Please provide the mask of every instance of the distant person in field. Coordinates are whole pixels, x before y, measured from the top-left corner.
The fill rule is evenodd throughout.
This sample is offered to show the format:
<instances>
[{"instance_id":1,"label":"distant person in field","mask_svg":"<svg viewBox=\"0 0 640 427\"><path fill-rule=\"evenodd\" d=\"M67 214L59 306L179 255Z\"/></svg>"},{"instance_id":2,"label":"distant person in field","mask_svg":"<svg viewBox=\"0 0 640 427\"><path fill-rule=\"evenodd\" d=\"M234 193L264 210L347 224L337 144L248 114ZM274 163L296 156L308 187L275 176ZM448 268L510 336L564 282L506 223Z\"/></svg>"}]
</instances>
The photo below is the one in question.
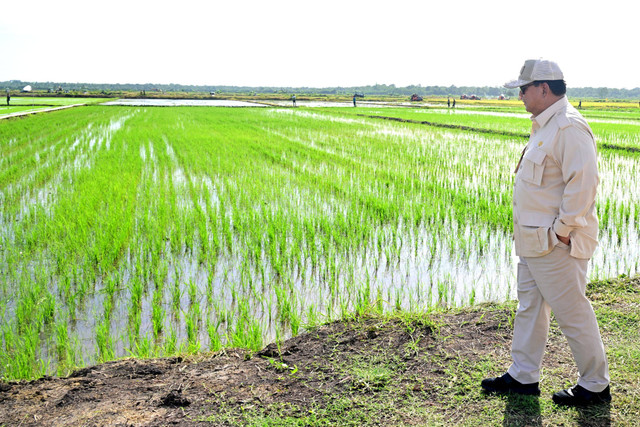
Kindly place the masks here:
<instances>
[{"instance_id":1,"label":"distant person in field","mask_svg":"<svg viewBox=\"0 0 640 427\"><path fill-rule=\"evenodd\" d=\"M599 182L596 145L592 131L584 118L568 101L563 73L555 62L540 59L526 61L518 79L504 84L508 89L520 88L519 97L531 114L532 128L531 135L516 167L513 194L513 228L516 253L519 257L517 269L517 286L519 306L515 317L511 350L512 364L503 376L483 380L481 385L485 392L539 395L540 374L549 328L551 310L570 347L579 373L577 385L553 394L552 399L557 405L578 406L606 404L611 401L609 369L594 310L585 294L588 263L598 244L598 221L595 205L596 192Z\"/></svg>"},{"instance_id":2,"label":"distant person in field","mask_svg":"<svg viewBox=\"0 0 640 427\"><path fill-rule=\"evenodd\" d=\"M456 101L454 97L452 104L452 108L455 108L456 104Z\"/></svg>"},{"instance_id":3,"label":"distant person in field","mask_svg":"<svg viewBox=\"0 0 640 427\"><path fill-rule=\"evenodd\" d=\"M10 104L10 97L11 99L10 93L11 92L7 91L6 96L6 102L8 107Z\"/></svg>"},{"instance_id":4,"label":"distant person in field","mask_svg":"<svg viewBox=\"0 0 640 427\"><path fill-rule=\"evenodd\" d=\"M356 96L354 93L353 100L353 106L356 107Z\"/></svg>"},{"instance_id":5,"label":"distant person in field","mask_svg":"<svg viewBox=\"0 0 640 427\"><path fill-rule=\"evenodd\" d=\"M448 96L447 103L448 108L450 108L451 104L450 98Z\"/></svg>"},{"instance_id":6,"label":"distant person in field","mask_svg":"<svg viewBox=\"0 0 640 427\"><path fill-rule=\"evenodd\" d=\"M581 109L582 104L580 99L578 107L579 108Z\"/></svg>"},{"instance_id":7,"label":"distant person in field","mask_svg":"<svg viewBox=\"0 0 640 427\"><path fill-rule=\"evenodd\" d=\"M294 94L291 99L292 99L293 107L296 107L296 95Z\"/></svg>"}]
</instances>

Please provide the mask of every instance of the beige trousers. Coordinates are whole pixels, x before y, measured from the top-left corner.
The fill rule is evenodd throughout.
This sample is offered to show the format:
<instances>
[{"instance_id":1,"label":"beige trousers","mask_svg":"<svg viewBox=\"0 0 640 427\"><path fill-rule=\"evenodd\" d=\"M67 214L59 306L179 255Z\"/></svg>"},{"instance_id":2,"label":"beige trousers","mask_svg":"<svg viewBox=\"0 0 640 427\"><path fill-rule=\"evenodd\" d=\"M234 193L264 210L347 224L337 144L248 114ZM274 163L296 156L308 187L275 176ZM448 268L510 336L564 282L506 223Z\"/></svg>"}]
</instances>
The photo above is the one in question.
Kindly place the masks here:
<instances>
[{"instance_id":1,"label":"beige trousers","mask_svg":"<svg viewBox=\"0 0 640 427\"><path fill-rule=\"evenodd\" d=\"M580 375L578 384L591 392L599 392L605 389L609 383L609 372L604 347L593 308L585 295L588 260L575 258L569 255L569 246L559 242L552 252L542 257L521 257L518 266L518 291L519 305L515 319L511 354L514 361L508 371L511 376L518 381L525 384L539 382L542 360L548 336L551 309L554 314L560 328L567 339Z\"/></svg>"}]
</instances>

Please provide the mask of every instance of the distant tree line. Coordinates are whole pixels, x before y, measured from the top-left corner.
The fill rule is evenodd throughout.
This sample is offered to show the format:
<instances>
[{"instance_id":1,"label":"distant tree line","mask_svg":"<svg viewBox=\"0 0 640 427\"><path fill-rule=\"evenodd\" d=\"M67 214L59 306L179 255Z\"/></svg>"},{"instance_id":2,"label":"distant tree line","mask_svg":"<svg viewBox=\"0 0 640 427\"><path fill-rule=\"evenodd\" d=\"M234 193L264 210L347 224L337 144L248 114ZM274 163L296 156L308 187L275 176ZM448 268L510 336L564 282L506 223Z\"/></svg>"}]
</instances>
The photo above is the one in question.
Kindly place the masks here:
<instances>
[{"instance_id":1,"label":"distant tree line","mask_svg":"<svg viewBox=\"0 0 640 427\"><path fill-rule=\"evenodd\" d=\"M42 82L25 82L18 80L0 82L0 89L20 90L27 85L31 85L34 91L49 91L53 93L88 92L107 94L128 91L145 92L180 92L209 93L213 92L232 93L259 93L263 94L274 93L316 94L337 95L349 95L355 93L362 93L368 95L408 96L415 94L422 96L447 96L458 97L463 94L475 94L484 98L494 98L502 94L509 97L518 97L518 91L513 89L509 90L501 87L447 86L433 86L411 85L404 87L398 87L393 84L379 84L366 86L344 87L275 87L187 85L173 84L155 84L151 83L137 84L117 84ZM640 87L629 89L608 88L604 87L594 88L590 87L576 88L569 87L568 96L572 98L595 99L640 99Z\"/></svg>"}]
</instances>

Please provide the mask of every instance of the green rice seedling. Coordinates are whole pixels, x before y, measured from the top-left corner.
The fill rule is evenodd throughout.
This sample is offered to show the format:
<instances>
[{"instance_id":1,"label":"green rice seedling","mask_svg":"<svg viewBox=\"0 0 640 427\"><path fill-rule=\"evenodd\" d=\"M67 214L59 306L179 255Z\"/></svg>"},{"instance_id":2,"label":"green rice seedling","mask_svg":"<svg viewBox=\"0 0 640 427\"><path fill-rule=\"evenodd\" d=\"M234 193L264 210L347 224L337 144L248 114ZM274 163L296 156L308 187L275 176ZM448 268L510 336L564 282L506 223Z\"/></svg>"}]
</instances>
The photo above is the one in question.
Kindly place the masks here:
<instances>
[{"instance_id":1,"label":"green rice seedling","mask_svg":"<svg viewBox=\"0 0 640 427\"><path fill-rule=\"evenodd\" d=\"M317 326L321 324L321 320L318 312L314 304L307 305L307 311L305 317L305 322L303 326L306 330L306 328L312 329Z\"/></svg>"},{"instance_id":2,"label":"green rice seedling","mask_svg":"<svg viewBox=\"0 0 640 427\"><path fill-rule=\"evenodd\" d=\"M175 313L179 312L181 303L182 294L182 290L180 286L178 281L176 280L173 285L171 289L171 300L173 312Z\"/></svg>"},{"instance_id":3,"label":"green rice seedling","mask_svg":"<svg viewBox=\"0 0 640 427\"><path fill-rule=\"evenodd\" d=\"M301 326L302 320L302 315L299 311L295 310L291 314L289 321L290 331L291 329L291 334L294 336L298 335ZM258 337L253 337L254 342L262 342L262 338L261 337L258 341Z\"/></svg>"},{"instance_id":4,"label":"green rice seedling","mask_svg":"<svg viewBox=\"0 0 640 427\"><path fill-rule=\"evenodd\" d=\"M229 342L232 346L246 348L253 350L258 350L262 348L263 344L262 333L262 329L259 322L249 314L249 308L244 300L238 307L239 313L229 337Z\"/></svg>"},{"instance_id":5,"label":"green rice seedling","mask_svg":"<svg viewBox=\"0 0 640 427\"><path fill-rule=\"evenodd\" d=\"M134 309L129 311L129 316L127 328L128 340L129 347L131 352L135 354L135 347L140 336L140 329L142 320L141 317L141 311L135 305Z\"/></svg>"},{"instance_id":6,"label":"green rice seedling","mask_svg":"<svg viewBox=\"0 0 640 427\"><path fill-rule=\"evenodd\" d=\"M375 303L375 309L376 313L381 314L385 313L384 312L384 304L385 302L382 296L382 290L381 288L377 288L377 295Z\"/></svg>"},{"instance_id":7,"label":"green rice seedling","mask_svg":"<svg viewBox=\"0 0 640 427\"><path fill-rule=\"evenodd\" d=\"M149 358L155 355L152 341L149 337L145 336L136 340L135 344L135 348L132 354L136 357L145 358Z\"/></svg>"},{"instance_id":8,"label":"green rice seedling","mask_svg":"<svg viewBox=\"0 0 640 427\"><path fill-rule=\"evenodd\" d=\"M101 322L97 322L96 331L96 345L98 349L98 354L99 360L103 361L107 361L111 360L115 357L114 344L110 332L110 321L107 319L105 319Z\"/></svg>"},{"instance_id":9,"label":"green rice seedling","mask_svg":"<svg viewBox=\"0 0 640 427\"><path fill-rule=\"evenodd\" d=\"M163 351L165 355L175 355L178 351L178 340L176 330L171 326L168 333L165 338L164 343Z\"/></svg>"},{"instance_id":10,"label":"green rice seedling","mask_svg":"<svg viewBox=\"0 0 640 427\"><path fill-rule=\"evenodd\" d=\"M199 327L201 319L200 309L197 304L192 304L187 312L184 313L184 317L186 328L187 335L188 353L196 353L200 350L201 346L199 339Z\"/></svg>"},{"instance_id":11,"label":"green rice seedling","mask_svg":"<svg viewBox=\"0 0 640 427\"><path fill-rule=\"evenodd\" d=\"M103 316L105 320L110 320L113 309L113 298L114 297L106 295L103 301Z\"/></svg>"},{"instance_id":12,"label":"green rice seedling","mask_svg":"<svg viewBox=\"0 0 640 427\"><path fill-rule=\"evenodd\" d=\"M469 297L469 305L471 306L475 305L476 297L476 290L474 289L473 288Z\"/></svg>"},{"instance_id":13,"label":"green rice seedling","mask_svg":"<svg viewBox=\"0 0 640 427\"><path fill-rule=\"evenodd\" d=\"M366 280L365 284L357 289L356 300L354 304L354 309L355 313L359 315L363 315L368 312L369 312L372 304L371 299L371 289L370 282Z\"/></svg>"},{"instance_id":14,"label":"green rice seedling","mask_svg":"<svg viewBox=\"0 0 640 427\"><path fill-rule=\"evenodd\" d=\"M48 362L37 358L37 351L40 339L39 336L39 330L33 326L26 326L19 335L15 335L8 328L4 330L5 348L11 349L7 355L11 358L6 360L4 365L5 371L4 378L8 379L29 378L39 378L47 372Z\"/></svg>"},{"instance_id":15,"label":"green rice seedling","mask_svg":"<svg viewBox=\"0 0 640 427\"><path fill-rule=\"evenodd\" d=\"M153 335L155 340L157 341L162 333L164 329L164 325L165 311L162 304L162 292L155 292L153 296L152 313L152 319Z\"/></svg>"},{"instance_id":16,"label":"green rice seedling","mask_svg":"<svg viewBox=\"0 0 640 427\"><path fill-rule=\"evenodd\" d=\"M42 314L41 313L42 318L41 321L44 325L48 325L52 323L55 319L56 308L56 304L55 297L48 292L47 292L41 301L41 305L40 309Z\"/></svg>"},{"instance_id":17,"label":"green rice seedling","mask_svg":"<svg viewBox=\"0 0 640 427\"><path fill-rule=\"evenodd\" d=\"M61 317L56 324L56 346L59 365L64 365L64 361L66 361L68 357L69 347L70 342L69 341L68 326L67 319Z\"/></svg>"},{"instance_id":18,"label":"green rice seedling","mask_svg":"<svg viewBox=\"0 0 640 427\"><path fill-rule=\"evenodd\" d=\"M207 332L209 339L209 350L214 352L218 351L222 348L223 344L220 336L218 330L219 323L212 322L208 321L207 324Z\"/></svg>"},{"instance_id":19,"label":"green rice seedling","mask_svg":"<svg viewBox=\"0 0 640 427\"><path fill-rule=\"evenodd\" d=\"M188 290L190 305L198 304L196 303L198 302L197 295L197 287L194 281L190 279L188 286Z\"/></svg>"}]
</instances>

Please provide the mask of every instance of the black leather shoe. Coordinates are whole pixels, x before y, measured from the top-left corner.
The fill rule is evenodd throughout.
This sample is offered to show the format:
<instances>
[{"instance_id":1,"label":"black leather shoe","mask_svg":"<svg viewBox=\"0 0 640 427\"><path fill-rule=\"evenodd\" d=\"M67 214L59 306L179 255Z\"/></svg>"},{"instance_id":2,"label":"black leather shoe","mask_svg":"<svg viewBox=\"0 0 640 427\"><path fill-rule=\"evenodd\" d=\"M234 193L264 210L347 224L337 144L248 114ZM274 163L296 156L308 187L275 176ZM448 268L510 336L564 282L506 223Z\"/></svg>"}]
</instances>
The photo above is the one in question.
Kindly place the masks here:
<instances>
[{"instance_id":1,"label":"black leather shoe","mask_svg":"<svg viewBox=\"0 0 640 427\"><path fill-rule=\"evenodd\" d=\"M602 392L592 392L578 385L571 388L554 393L552 397L553 401L558 405L575 406L585 406L601 404L611 402L610 386L607 386Z\"/></svg>"},{"instance_id":2,"label":"black leather shoe","mask_svg":"<svg viewBox=\"0 0 640 427\"><path fill-rule=\"evenodd\" d=\"M514 393L526 395L540 395L539 382L527 384L520 383L507 373L506 372L503 376L499 377L485 379L480 383L485 392L490 393Z\"/></svg>"}]
</instances>

